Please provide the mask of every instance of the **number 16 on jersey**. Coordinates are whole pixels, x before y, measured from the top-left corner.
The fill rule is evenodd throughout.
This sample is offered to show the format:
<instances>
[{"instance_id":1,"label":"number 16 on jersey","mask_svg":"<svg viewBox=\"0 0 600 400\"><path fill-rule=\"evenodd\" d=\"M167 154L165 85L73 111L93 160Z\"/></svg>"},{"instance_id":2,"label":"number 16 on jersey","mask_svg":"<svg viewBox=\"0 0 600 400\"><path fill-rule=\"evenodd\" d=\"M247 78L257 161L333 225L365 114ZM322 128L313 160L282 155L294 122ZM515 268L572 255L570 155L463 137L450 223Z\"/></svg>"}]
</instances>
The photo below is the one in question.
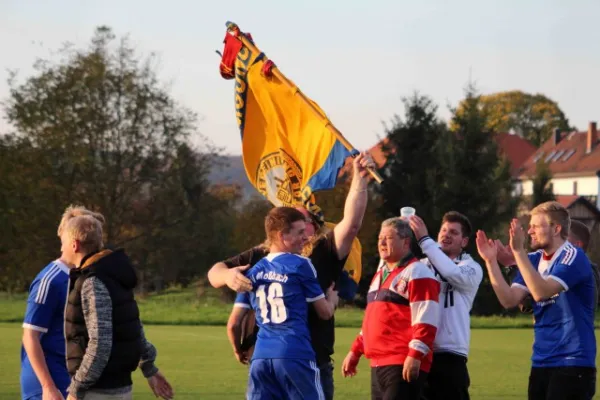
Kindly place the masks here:
<instances>
[{"instance_id":1,"label":"number 16 on jersey","mask_svg":"<svg viewBox=\"0 0 600 400\"><path fill-rule=\"evenodd\" d=\"M277 324L283 323L287 318L287 311L283 299L283 286L279 283L275 282L268 285L260 285L256 292L256 297L258 298L261 318L264 324L272 323Z\"/></svg>"}]
</instances>

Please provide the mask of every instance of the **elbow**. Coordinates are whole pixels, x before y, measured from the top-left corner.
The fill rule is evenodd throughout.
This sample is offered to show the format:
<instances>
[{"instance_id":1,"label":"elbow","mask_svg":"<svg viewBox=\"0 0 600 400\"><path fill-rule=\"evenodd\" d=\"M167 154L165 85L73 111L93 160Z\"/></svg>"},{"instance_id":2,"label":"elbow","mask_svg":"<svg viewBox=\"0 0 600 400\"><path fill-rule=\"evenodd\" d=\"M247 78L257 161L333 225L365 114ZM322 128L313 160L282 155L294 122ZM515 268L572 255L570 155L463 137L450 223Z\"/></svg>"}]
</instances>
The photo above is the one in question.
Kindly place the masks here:
<instances>
[{"instance_id":1,"label":"elbow","mask_svg":"<svg viewBox=\"0 0 600 400\"><path fill-rule=\"evenodd\" d=\"M217 276L220 263L216 263L218 264L214 264L208 272L207 275L208 280L212 287L217 288L221 287L222 286L218 281Z\"/></svg>"},{"instance_id":2,"label":"elbow","mask_svg":"<svg viewBox=\"0 0 600 400\"><path fill-rule=\"evenodd\" d=\"M227 331L230 332L235 332L239 330L241 326L241 319L239 318L230 318L227 323Z\"/></svg>"},{"instance_id":3,"label":"elbow","mask_svg":"<svg viewBox=\"0 0 600 400\"><path fill-rule=\"evenodd\" d=\"M329 320L333 317L333 313L328 312L324 312L319 315L320 319L325 320Z\"/></svg>"},{"instance_id":4,"label":"elbow","mask_svg":"<svg viewBox=\"0 0 600 400\"><path fill-rule=\"evenodd\" d=\"M320 310L319 314L318 312L320 318L324 320L328 320L332 318L334 314L334 310L333 307L328 307L328 308Z\"/></svg>"},{"instance_id":5,"label":"elbow","mask_svg":"<svg viewBox=\"0 0 600 400\"><path fill-rule=\"evenodd\" d=\"M510 310L517 307L518 306L520 302L514 299L502 299L504 300L500 300L500 303L504 309L509 310Z\"/></svg>"},{"instance_id":6,"label":"elbow","mask_svg":"<svg viewBox=\"0 0 600 400\"><path fill-rule=\"evenodd\" d=\"M509 310L514 308L518 305L510 302L504 301L500 301L501 306L506 310Z\"/></svg>"},{"instance_id":7,"label":"elbow","mask_svg":"<svg viewBox=\"0 0 600 400\"><path fill-rule=\"evenodd\" d=\"M211 286L213 286L215 289L216 287L214 283L214 277L213 270L214 266L208 271L207 278Z\"/></svg>"},{"instance_id":8,"label":"elbow","mask_svg":"<svg viewBox=\"0 0 600 400\"><path fill-rule=\"evenodd\" d=\"M546 300L552 296L548 296L538 293L531 293L532 299L533 297L534 302L540 302Z\"/></svg>"}]
</instances>

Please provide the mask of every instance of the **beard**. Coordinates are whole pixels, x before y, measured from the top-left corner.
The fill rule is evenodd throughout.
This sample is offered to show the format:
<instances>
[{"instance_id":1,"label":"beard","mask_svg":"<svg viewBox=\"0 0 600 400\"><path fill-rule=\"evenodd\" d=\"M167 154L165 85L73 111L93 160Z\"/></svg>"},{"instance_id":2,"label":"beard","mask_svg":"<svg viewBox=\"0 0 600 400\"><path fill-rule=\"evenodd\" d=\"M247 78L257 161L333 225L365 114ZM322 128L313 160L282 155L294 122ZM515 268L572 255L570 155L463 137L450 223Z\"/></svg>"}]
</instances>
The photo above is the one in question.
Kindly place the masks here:
<instances>
[{"instance_id":1,"label":"beard","mask_svg":"<svg viewBox=\"0 0 600 400\"><path fill-rule=\"evenodd\" d=\"M533 251L542 250L547 250L549 247L549 243L547 242L540 242L532 240L531 241L531 247Z\"/></svg>"}]
</instances>

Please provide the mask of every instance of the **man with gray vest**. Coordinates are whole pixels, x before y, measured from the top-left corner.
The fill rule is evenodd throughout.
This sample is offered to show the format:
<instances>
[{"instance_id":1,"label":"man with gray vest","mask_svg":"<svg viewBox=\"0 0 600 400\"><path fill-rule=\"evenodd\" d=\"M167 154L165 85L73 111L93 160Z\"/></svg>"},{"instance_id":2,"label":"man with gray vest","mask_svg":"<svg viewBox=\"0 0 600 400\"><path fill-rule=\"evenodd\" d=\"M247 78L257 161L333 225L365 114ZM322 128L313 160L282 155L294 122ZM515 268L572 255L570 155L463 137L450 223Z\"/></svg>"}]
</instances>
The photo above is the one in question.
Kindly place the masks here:
<instances>
[{"instance_id":1,"label":"man with gray vest","mask_svg":"<svg viewBox=\"0 0 600 400\"><path fill-rule=\"evenodd\" d=\"M430 267L441 282L439 302L441 318L433 347L434 352L433 361L424 392L424 397L428 400L452 399L457 400L468 400L470 381L467 364L470 341L470 312L483 275L482 267L464 250L472 233L472 227L467 217L455 211L450 211L443 216L442 223L436 243L428 234L426 226L422 219L415 215L409 217L410 225L426 258L421 261Z\"/></svg>"},{"instance_id":2,"label":"man with gray vest","mask_svg":"<svg viewBox=\"0 0 600 400\"><path fill-rule=\"evenodd\" d=\"M154 365L157 350L145 338L133 292L137 279L131 262L123 250L112 251L103 248L101 223L95 218L88 215L71 218L61 234L62 251L66 261L75 266L70 272L67 302L65 310L65 329L67 369L71 378L68 400L126 400L132 398L132 373L139 365L155 395L167 400L173 397L172 387Z\"/></svg>"}]
</instances>

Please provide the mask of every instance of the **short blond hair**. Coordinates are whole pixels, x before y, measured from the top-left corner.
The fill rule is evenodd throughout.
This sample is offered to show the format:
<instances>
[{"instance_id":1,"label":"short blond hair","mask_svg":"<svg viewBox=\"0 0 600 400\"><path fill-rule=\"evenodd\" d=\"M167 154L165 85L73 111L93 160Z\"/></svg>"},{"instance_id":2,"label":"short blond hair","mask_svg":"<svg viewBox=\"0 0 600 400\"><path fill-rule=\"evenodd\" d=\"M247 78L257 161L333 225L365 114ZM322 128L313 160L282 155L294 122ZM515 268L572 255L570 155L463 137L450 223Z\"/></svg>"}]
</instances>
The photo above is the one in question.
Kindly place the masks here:
<instances>
[{"instance_id":1,"label":"short blond hair","mask_svg":"<svg viewBox=\"0 0 600 400\"><path fill-rule=\"evenodd\" d=\"M79 241L83 251L89 253L101 250L103 246L103 235L101 222L98 219L91 215L81 215L69 219L63 228L62 235L67 235L69 239Z\"/></svg>"},{"instance_id":2,"label":"short blond hair","mask_svg":"<svg viewBox=\"0 0 600 400\"><path fill-rule=\"evenodd\" d=\"M560 226L561 228L560 234L562 238L566 240L568 236L571 222L569 213L567 209L559 203L555 201L549 201L540 204L534 208L530 212L531 216L538 214L545 215L550 223Z\"/></svg>"},{"instance_id":3,"label":"short blond hair","mask_svg":"<svg viewBox=\"0 0 600 400\"><path fill-rule=\"evenodd\" d=\"M84 206L71 204L67 207L64 212L57 230L57 234L60 238L67 222L71 219L75 217L85 215L89 215L98 220L101 224L105 224L105 219L103 215L99 213L91 211Z\"/></svg>"}]
</instances>

